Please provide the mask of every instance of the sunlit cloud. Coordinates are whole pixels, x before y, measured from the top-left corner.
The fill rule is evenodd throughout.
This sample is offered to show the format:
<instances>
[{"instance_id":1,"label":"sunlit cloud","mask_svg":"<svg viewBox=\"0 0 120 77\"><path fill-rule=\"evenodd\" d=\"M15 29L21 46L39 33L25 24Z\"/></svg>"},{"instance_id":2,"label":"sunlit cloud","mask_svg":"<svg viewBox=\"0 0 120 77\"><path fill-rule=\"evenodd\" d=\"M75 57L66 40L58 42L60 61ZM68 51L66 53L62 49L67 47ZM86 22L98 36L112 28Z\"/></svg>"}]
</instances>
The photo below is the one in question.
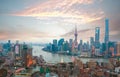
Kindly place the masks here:
<instances>
[{"instance_id":1,"label":"sunlit cloud","mask_svg":"<svg viewBox=\"0 0 120 77\"><path fill-rule=\"evenodd\" d=\"M13 1L11 4L11 1L7 0L3 1L1 1L0 8L0 40L9 40L7 39L16 40L22 40L37 41L41 41L45 42L49 40L56 39L64 38L66 39L73 38L74 40L74 31L75 25L77 25L78 33L78 41L81 39L89 41L89 37L94 37L95 35L95 27L100 27L100 40L104 41L105 22L105 18L108 18L109 20L110 39L115 40L120 40L120 27L119 22L120 18L119 7L120 0L117 0L114 2L110 0L36 0L38 1L30 0L23 0Z\"/></svg>"},{"instance_id":2,"label":"sunlit cloud","mask_svg":"<svg viewBox=\"0 0 120 77\"><path fill-rule=\"evenodd\" d=\"M0 30L0 40L10 40L8 39L14 40L27 41L41 41L41 38L43 40L48 38L48 37L53 39L54 38L59 38L57 36L53 35L52 35L49 33L39 31L29 30L30 29L22 30L17 30L17 31L9 29L10 30L6 29L8 30Z\"/></svg>"},{"instance_id":3,"label":"sunlit cloud","mask_svg":"<svg viewBox=\"0 0 120 77\"><path fill-rule=\"evenodd\" d=\"M17 12L12 15L21 16L25 16L36 17L37 19L41 19L45 17L48 18L63 18L63 22L74 23L75 25L75 23L79 24L83 24L91 22L102 19L104 17L104 13L100 8L94 12L94 10L86 9L88 10L80 8L81 5L85 5L86 6L94 3L96 0L51 0L41 3L40 4L29 8L22 11ZM101 1L102 0L97 0L97 1ZM53 21L52 19L51 21Z\"/></svg>"},{"instance_id":4,"label":"sunlit cloud","mask_svg":"<svg viewBox=\"0 0 120 77\"><path fill-rule=\"evenodd\" d=\"M117 35L119 35L120 34L119 31L112 31L111 33L110 31L110 36Z\"/></svg>"}]
</instances>

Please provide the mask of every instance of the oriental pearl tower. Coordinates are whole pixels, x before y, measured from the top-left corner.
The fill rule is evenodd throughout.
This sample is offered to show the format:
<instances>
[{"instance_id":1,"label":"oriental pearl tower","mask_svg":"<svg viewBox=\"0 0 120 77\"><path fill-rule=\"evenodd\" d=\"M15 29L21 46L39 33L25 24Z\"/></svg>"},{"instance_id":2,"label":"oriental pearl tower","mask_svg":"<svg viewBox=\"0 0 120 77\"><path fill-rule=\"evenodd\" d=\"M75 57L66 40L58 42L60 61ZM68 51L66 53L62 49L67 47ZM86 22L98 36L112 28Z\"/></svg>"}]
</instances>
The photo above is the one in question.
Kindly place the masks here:
<instances>
[{"instance_id":1,"label":"oriental pearl tower","mask_svg":"<svg viewBox=\"0 0 120 77\"><path fill-rule=\"evenodd\" d=\"M73 45L73 52L77 52L78 50L78 45L77 38L78 34L77 31L77 27L75 25L75 34L74 32L75 39Z\"/></svg>"}]
</instances>

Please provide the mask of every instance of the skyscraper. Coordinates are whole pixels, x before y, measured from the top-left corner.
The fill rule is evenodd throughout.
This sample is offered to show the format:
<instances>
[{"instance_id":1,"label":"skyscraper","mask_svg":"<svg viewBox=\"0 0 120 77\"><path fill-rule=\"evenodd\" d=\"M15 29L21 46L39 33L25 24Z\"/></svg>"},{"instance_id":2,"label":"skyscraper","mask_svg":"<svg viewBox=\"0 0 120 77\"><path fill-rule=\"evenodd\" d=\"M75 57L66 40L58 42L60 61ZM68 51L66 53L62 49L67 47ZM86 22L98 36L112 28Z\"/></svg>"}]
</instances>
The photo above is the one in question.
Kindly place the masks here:
<instances>
[{"instance_id":1,"label":"skyscraper","mask_svg":"<svg viewBox=\"0 0 120 77\"><path fill-rule=\"evenodd\" d=\"M58 42L58 51L62 51L62 46L64 42L64 38L61 38Z\"/></svg>"},{"instance_id":2,"label":"skyscraper","mask_svg":"<svg viewBox=\"0 0 120 77\"><path fill-rule=\"evenodd\" d=\"M109 20L107 19L105 19L105 40L104 38L105 42L105 43L109 42Z\"/></svg>"},{"instance_id":3,"label":"skyscraper","mask_svg":"<svg viewBox=\"0 0 120 77\"><path fill-rule=\"evenodd\" d=\"M11 40L8 40L7 47L8 51L11 51Z\"/></svg>"},{"instance_id":4,"label":"skyscraper","mask_svg":"<svg viewBox=\"0 0 120 77\"><path fill-rule=\"evenodd\" d=\"M120 56L120 42L117 42L117 56Z\"/></svg>"},{"instance_id":5,"label":"skyscraper","mask_svg":"<svg viewBox=\"0 0 120 77\"><path fill-rule=\"evenodd\" d=\"M20 56L20 45L18 40L17 40L15 45L14 48L16 56Z\"/></svg>"},{"instance_id":6,"label":"skyscraper","mask_svg":"<svg viewBox=\"0 0 120 77\"><path fill-rule=\"evenodd\" d=\"M58 42L58 46L62 46L64 41L64 38L61 38Z\"/></svg>"},{"instance_id":7,"label":"skyscraper","mask_svg":"<svg viewBox=\"0 0 120 77\"><path fill-rule=\"evenodd\" d=\"M0 54L3 50L3 46L4 45L0 44Z\"/></svg>"},{"instance_id":8,"label":"skyscraper","mask_svg":"<svg viewBox=\"0 0 120 77\"><path fill-rule=\"evenodd\" d=\"M105 45L106 49L104 50L108 53L105 55L109 55L108 52L109 54L109 49L108 45L109 41L109 19L105 19L105 40L104 38L105 42Z\"/></svg>"},{"instance_id":9,"label":"skyscraper","mask_svg":"<svg viewBox=\"0 0 120 77\"><path fill-rule=\"evenodd\" d=\"M73 39L69 39L69 47L72 47Z\"/></svg>"},{"instance_id":10,"label":"skyscraper","mask_svg":"<svg viewBox=\"0 0 120 77\"><path fill-rule=\"evenodd\" d=\"M54 39L53 42L54 45L57 46L57 39Z\"/></svg>"},{"instance_id":11,"label":"skyscraper","mask_svg":"<svg viewBox=\"0 0 120 77\"><path fill-rule=\"evenodd\" d=\"M90 37L90 45L93 46L94 46L94 37Z\"/></svg>"},{"instance_id":12,"label":"skyscraper","mask_svg":"<svg viewBox=\"0 0 120 77\"><path fill-rule=\"evenodd\" d=\"M52 49L53 53L54 51L58 51L58 48L57 39L55 39L53 40Z\"/></svg>"},{"instance_id":13,"label":"skyscraper","mask_svg":"<svg viewBox=\"0 0 120 77\"><path fill-rule=\"evenodd\" d=\"M80 40L80 45L84 44L83 43L83 40Z\"/></svg>"},{"instance_id":14,"label":"skyscraper","mask_svg":"<svg viewBox=\"0 0 120 77\"><path fill-rule=\"evenodd\" d=\"M80 42L78 46L78 49L81 53L83 50L83 40L80 40Z\"/></svg>"},{"instance_id":15,"label":"skyscraper","mask_svg":"<svg viewBox=\"0 0 120 77\"><path fill-rule=\"evenodd\" d=\"M99 48L100 46L100 27L96 27L95 30L95 48Z\"/></svg>"}]
</instances>

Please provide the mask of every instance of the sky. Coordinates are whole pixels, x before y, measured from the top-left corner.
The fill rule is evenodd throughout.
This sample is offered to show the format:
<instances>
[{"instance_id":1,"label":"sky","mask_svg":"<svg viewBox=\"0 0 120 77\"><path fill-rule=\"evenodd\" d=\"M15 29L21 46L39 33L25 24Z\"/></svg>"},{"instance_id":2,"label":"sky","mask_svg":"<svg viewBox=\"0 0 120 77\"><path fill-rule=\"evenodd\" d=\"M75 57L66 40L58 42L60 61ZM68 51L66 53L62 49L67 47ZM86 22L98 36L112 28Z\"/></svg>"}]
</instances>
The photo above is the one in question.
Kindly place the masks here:
<instances>
[{"instance_id":1,"label":"sky","mask_svg":"<svg viewBox=\"0 0 120 77\"><path fill-rule=\"evenodd\" d=\"M30 42L36 42L45 43L52 42L53 38L54 39L66 38L64 39L67 40L71 38L74 39L74 34L75 26L77 26L78 36L78 43L80 39L81 39L85 41L89 41L90 39L90 37L94 37L95 35L95 27L100 27L100 41L103 42L104 40L105 18L109 19L110 39L110 41L120 41L120 23L119 25L120 19L120 7L119 9L120 4L120 0L0 0L0 41L5 41L10 40L14 41L16 40Z\"/></svg>"}]
</instances>

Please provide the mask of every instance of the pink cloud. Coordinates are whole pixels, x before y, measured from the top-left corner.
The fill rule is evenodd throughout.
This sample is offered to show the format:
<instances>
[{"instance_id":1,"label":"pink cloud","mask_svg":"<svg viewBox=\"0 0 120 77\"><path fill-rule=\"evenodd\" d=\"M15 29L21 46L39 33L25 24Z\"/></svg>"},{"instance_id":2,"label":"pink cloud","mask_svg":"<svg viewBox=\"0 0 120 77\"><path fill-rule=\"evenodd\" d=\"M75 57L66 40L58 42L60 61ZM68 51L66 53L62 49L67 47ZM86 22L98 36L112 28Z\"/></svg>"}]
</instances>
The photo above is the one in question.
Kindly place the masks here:
<instances>
[{"instance_id":1,"label":"pink cloud","mask_svg":"<svg viewBox=\"0 0 120 77\"><path fill-rule=\"evenodd\" d=\"M103 11L98 9L95 13L93 12L87 12L91 10L89 10L74 8L72 7L76 4L82 5L81 4L88 6L87 5L94 3L95 0L51 0L47 1L38 5L31 7L22 11L18 12L12 15L21 16L28 16L40 18L45 17L61 17L66 19L64 20L70 22L74 20L74 22L72 23L76 23L79 22L83 24L86 23L91 22L102 19L104 17L104 13ZM73 20L71 20L72 18Z\"/></svg>"},{"instance_id":2,"label":"pink cloud","mask_svg":"<svg viewBox=\"0 0 120 77\"><path fill-rule=\"evenodd\" d=\"M32 41L37 41L44 38L49 38L47 37L51 38L55 38L57 36L51 35L48 33L42 32L38 31L40 32L35 31L31 30L33 31L29 30L22 30L24 31L20 30L22 31L17 31L11 32L13 31L2 30L4 31L0 31L0 40L10 40L8 39L15 40L23 40L21 41L32 40L30 41L34 40Z\"/></svg>"}]
</instances>

